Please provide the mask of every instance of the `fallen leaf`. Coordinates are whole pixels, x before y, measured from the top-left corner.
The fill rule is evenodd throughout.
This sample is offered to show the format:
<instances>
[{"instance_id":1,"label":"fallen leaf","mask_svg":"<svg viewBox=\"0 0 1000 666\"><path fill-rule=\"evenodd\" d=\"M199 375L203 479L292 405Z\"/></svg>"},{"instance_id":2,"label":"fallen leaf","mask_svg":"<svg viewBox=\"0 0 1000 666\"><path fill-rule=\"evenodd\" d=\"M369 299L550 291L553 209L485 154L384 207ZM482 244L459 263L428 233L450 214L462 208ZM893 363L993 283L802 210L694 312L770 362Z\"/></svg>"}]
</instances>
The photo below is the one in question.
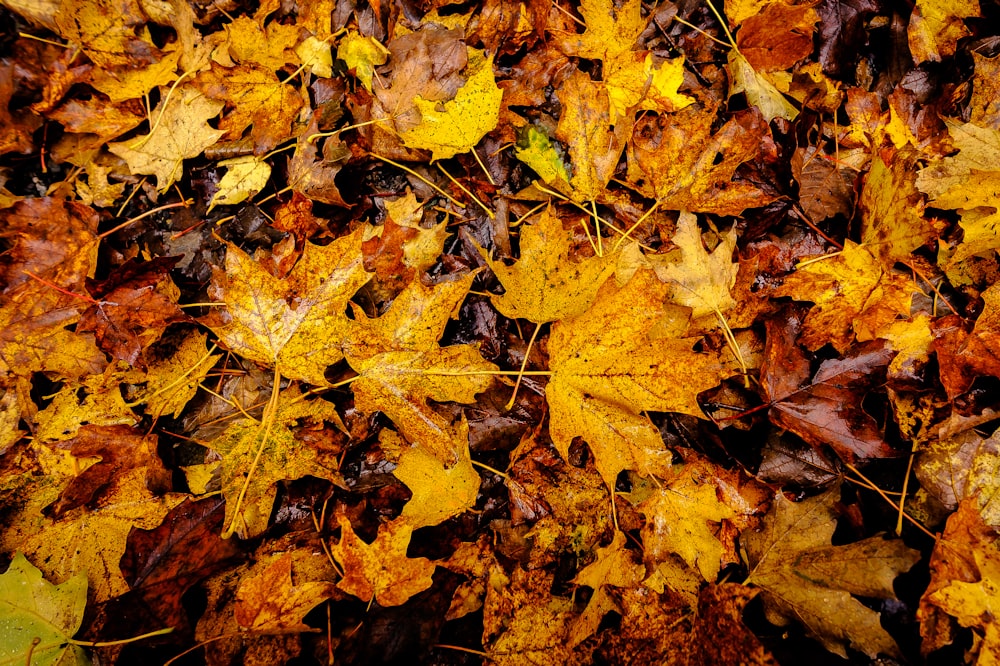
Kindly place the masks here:
<instances>
[{"instance_id":1,"label":"fallen leaf","mask_svg":"<svg viewBox=\"0 0 1000 666\"><path fill-rule=\"evenodd\" d=\"M574 437L580 436L590 445L595 457L595 464L609 487L614 487L619 472L628 469L647 475L658 471L673 458L663 443L659 432L641 413L648 410L678 412L705 418L697 401L697 394L718 384L727 373L717 356L692 352L693 339L649 339L649 332L664 316L668 286L658 281L650 270L639 271L622 289L609 280L598 293L593 305L583 314L553 324L549 345L551 377L545 391L550 410L550 433L554 444L565 459Z\"/></svg>"},{"instance_id":2,"label":"fallen leaf","mask_svg":"<svg viewBox=\"0 0 1000 666\"><path fill-rule=\"evenodd\" d=\"M299 261L284 280L267 273L260 264L234 245L227 246L226 270L213 274L212 297L228 304L225 312L211 319L209 324L227 346L248 360L278 367L283 376L320 385L328 384L324 376L326 368L343 359L342 347L350 323L345 314L348 301L369 278L363 267L360 251L362 234L359 230L324 247L306 243Z\"/></svg>"},{"instance_id":3,"label":"fallen leaf","mask_svg":"<svg viewBox=\"0 0 1000 666\"><path fill-rule=\"evenodd\" d=\"M974 648L978 655L976 663L989 663L996 660L1000 654L1000 631L992 620L1000 611L1000 554L994 544L980 549L972 550L980 580L976 582L954 581L930 595L930 601L949 614L955 617L962 626L975 628L983 640Z\"/></svg>"},{"instance_id":4,"label":"fallen leaf","mask_svg":"<svg viewBox=\"0 0 1000 666\"><path fill-rule=\"evenodd\" d=\"M569 628L569 646L575 647L595 633L607 613L618 608L609 593L607 586L624 587L631 587L637 584L644 578L645 570L635 559L632 552L625 548L626 538L624 532L616 531L612 541L608 546L596 548L596 560L579 571L572 582L578 585L584 585L592 588L593 593L583 612Z\"/></svg>"},{"instance_id":5,"label":"fallen leaf","mask_svg":"<svg viewBox=\"0 0 1000 666\"><path fill-rule=\"evenodd\" d=\"M914 185L914 169L915 153L888 153L889 163L884 162L881 155L875 156L869 173L865 176L859 202L863 214L862 243L870 247L888 269L896 262L908 260L911 252L932 241L936 236L934 225L924 215L924 207L921 195Z\"/></svg>"},{"instance_id":6,"label":"fallen leaf","mask_svg":"<svg viewBox=\"0 0 1000 666\"><path fill-rule=\"evenodd\" d=\"M892 584L895 577L909 569L919 558L919 554L903 545L899 540L888 540L878 536L845 545L829 545L837 524L832 504L838 491L834 490L794 504L781 493L776 496L772 513L766 516L763 531L744 534L742 544L746 551L750 573L746 583L761 588L768 620L782 627L794 618L803 623L808 633L821 642L828 650L846 658L848 645L874 658L879 654L894 655L899 653L896 643L880 625L879 614L860 603L852 595L888 599L895 598Z\"/></svg>"},{"instance_id":7,"label":"fallen leaf","mask_svg":"<svg viewBox=\"0 0 1000 666\"><path fill-rule=\"evenodd\" d=\"M381 411L392 420L406 439L426 448L447 466L455 464L465 443L448 420L429 405L428 400L470 403L491 384L495 365L484 360L473 345L439 346L438 340L467 293L475 274L468 275L430 287L425 286L418 280L410 283L381 317L369 319L360 312L350 326L344 352L349 364L360 376L352 382L356 408L365 412Z\"/></svg>"},{"instance_id":8,"label":"fallen leaf","mask_svg":"<svg viewBox=\"0 0 1000 666\"><path fill-rule=\"evenodd\" d=\"M420 123L399 133L404 145L410 148L432 150L432 161L450 158L457 154L469 151L489 132L496 127L503 93L497 86L494 77L492 56L486 57L484 53L470 48L468 54L468 62L465 72L468 79L452 99L441 101L424 99L419 94L413 102L420 115Z\"/></svg>"},{"instance_id":9,"label":"fallen leaf","mask_svg":"<svg viewBox=\"0 0 1000 666\"><path fill-rule=\"evenodd\" d=\"M356 30L348 30L347 34L338 42L337 58L345 63L350 71L352 70L367 90L372 93L372 83L375 66L384 65L390 52L377 40L371 37L362 36Z\"/></svg>"},{"instance_id":10,"label":"fallen leaf","mask_svg":"<svg viewBox=\"0 0 1000 666\"><path fill-rule=\"evenodd\" d=\"M271 175L271 166L256 156L246 156L220 161L217 166L228 168L219 183L218 189L209 204L208 212L218 205L234 205L242 202L261 191L267 184Z\"/></svg>"},{"instance_id":11,"label":"fallen leaf","mask_svg":"<svg viewBox=\"0 0 1000 666\"><path fill-rule=\"evenodd\" d=\"M338 588L366 602L374 600L384 607L400 605L431 586L435 564L425 558L408 558L406 554L413 528L404 521L397 521L380 525L376 540L371 544L367 544L356 535L349 520L341 514L337 516L341 530L341 540L330 547L332 554L346 574L337 584Z\"/></svg>"},{"instance_id":12,"label":"fallen leaf","mask_svg":"<svg viewBox=\"0 0 1000 666\"><path fill-rule=\"evenodd\" d=\"M235 619L241 628L255 633L279 634L309 631L310 627L303 622L304 616L316 606L330 598L335 588L333 582L309 582L296 586L292 582L292 554L286 554L272 563L257 576L246 578L238 588L234 608Z\"/></svg>"},{"instance_id":13,"label":"fallen leaf","mask_svg":"<svg viewBox=\"0 0 1000 666\"><path fill-rule=\"evenodd\" d=\"M814 302L813 306L806 318L801 342L810 350L816 350L828 343L843 353L854 339L862 341L875 339L881 329L892 324L899 317L909 316L912 288L908 279L900 274L886 271L870 249L847 240L841 252L810 261L785 278L784 284L775 291L775 296L791 296L794 300Z\"/></svg>"},{"instance_id":14,"label":"fallen leaf","mask_svg":"<svg viewBox=\"0 0 1000 666\"><path fill-rule=\"evenodd\" d=\"M926 61L940 62L944 58L954 54L959 40L971 34L962 19L980 15L980 6L978 0L950 0L946 2L929 2L925 0L917 0L907 28L909 47L914 63L919 64Z\"/></svg>"},{"instance_id":15,"label":"fallen leaf","mask_svg":"<svg viewBox=\"0 0 1000 666\"><path fill-rule=\"evenodd\" d=\"M126 161L132 174L156 175L158 190L165 191L181 176L183 160L199 156L204 150L217 142L226 133L208 126L207 121L217 116L223 108L223 103L210 100L193 86L185 85L173 90L174 95L168 95L169 89L162 89L162 100L151 116L157 119L150 133L124 142L108 144L108 150Z\"/></svg>"},{"instance_id":16,"label":"fallen leaf","mask_svg":"<svg viewBox=\"0 0 1000 666\"><path fill-rule=\"evenodd\" d=\"M69 642L82 625L87 597L87 580L84 574L77 574L57 586L43 578L42 573L29 562L22 553L16 553L6 572L0 575L0 627L4 628L0 642L0 659L10 664L27 659L42 664L88 664L89 660L81 646Z\"/></svg>"},{"instance_id":17,"label":"fallen leaf","mask_svg":"<svg viewBox=\"0 0 1000 666\"><path fill-rule=\"evenodd\" d=\"M599 289L615 269L613 255L595 256L572 262L570 256L574 232L565 230L550 206L530 225L522 228L520 257L512 266L490 259L486 252L480 248L481 253L505 290L503 295L492 299L495 307L504 315L511 318L523 318L538 324L564 319L582 314L591 306Z\"/></svg>"}]
</instances>

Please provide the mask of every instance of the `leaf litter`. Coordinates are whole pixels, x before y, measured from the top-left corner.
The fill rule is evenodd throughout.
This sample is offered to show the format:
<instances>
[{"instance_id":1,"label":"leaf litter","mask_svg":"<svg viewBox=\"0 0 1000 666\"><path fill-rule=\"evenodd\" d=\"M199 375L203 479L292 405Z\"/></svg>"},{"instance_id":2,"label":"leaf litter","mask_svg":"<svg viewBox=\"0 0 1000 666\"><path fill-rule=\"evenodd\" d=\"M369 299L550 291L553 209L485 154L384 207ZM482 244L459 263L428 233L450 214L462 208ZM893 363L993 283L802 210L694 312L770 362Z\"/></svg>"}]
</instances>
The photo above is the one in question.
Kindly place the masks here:
<instances>
[{"instance_id":1,"label":"leaf litter","mask_svg":"<svg viewBox=\"0 0 1000 666\"><path fill-rule=\"evenodd\" d=\"M812 663L831 654L862 663L992 663L999 657L997 398L1000 379L997 210L997 10L978 3L724 1L688 4L580 0L578 4L418 1L401 10L382 3L147 4L84 0L59 4L4 3L0 63L0 551L0 647L5 663L134 663L184 658L184 663Z\"/></svg>"}]
</instances>

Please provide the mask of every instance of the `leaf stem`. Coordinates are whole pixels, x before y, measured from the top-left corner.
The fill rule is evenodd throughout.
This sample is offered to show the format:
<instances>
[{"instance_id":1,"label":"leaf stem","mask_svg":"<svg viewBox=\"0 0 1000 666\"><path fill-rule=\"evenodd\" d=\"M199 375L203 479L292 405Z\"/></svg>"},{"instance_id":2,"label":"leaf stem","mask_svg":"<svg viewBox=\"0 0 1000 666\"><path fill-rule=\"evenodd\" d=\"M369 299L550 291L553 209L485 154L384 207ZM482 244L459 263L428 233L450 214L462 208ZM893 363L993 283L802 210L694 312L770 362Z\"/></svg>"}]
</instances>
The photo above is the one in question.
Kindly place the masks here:
<instances>
[{"instance_id":1,"label":"leaf stem","mask_svg":"<svg viewBox=\"0 0 1000 666\"><path fill-rule=\"evenodd\" d=\"M181 207L188 207L195 202L191 199L186 199L182 201L164 205L147 211L135 217L131 218L111 229L97 236L98 239L103 239L129 226L134 223L159 212Z\"/></svg>"},{"instance_id":2,"label":"leaf stem","mask_svg":"<svg viewBox=\"0 0 1000 666\"><path fill-rule=\"evenodd\" d=\"M368 153L374 158L385 162L403 170L417 178L436 191L460 208L464 209L467 207L451 196L439 187L412 169L383 156L372 152Z\"/></svg>"},{"instance_id":3,"label":"leaf stem","mask_svg":"<svg viewBox=\"0 0 1000 666\"><path fill-rule=\"evenodd\" d=\"M110 641L80 641L73 639L68 639L68 642L75 645L86 647L107 647L126 644L161 635L165 635L174 631L174 627L167 627L155 631L125 639Z\"/></svg>"},{"instance_id":4,"label":"leaf stem","mask_svg":"<svg viewBox=\"0 0 1000 666\"><path fill-rule=\"evenodd\" d=\"M444 168L440 163L436 163L437 168L454 184L466 194L477 204L482 208L491 220L495 219L495 214L476 196L449 173Z\"/></svg>"},{"instance_id":5,"label":"leaf stem","mask_svg":"<svg viewBox=\"0 0 1000 666\"><path fill-rule=\"evenodd\" d=\"M529 359L531 349L534 343L538 333L542 325L537 323L526 348L511 397L508 402L504 407L505 411L509 411L513 408L518 390L525 372L525 369Z\"/></svg>"}]
</instances>

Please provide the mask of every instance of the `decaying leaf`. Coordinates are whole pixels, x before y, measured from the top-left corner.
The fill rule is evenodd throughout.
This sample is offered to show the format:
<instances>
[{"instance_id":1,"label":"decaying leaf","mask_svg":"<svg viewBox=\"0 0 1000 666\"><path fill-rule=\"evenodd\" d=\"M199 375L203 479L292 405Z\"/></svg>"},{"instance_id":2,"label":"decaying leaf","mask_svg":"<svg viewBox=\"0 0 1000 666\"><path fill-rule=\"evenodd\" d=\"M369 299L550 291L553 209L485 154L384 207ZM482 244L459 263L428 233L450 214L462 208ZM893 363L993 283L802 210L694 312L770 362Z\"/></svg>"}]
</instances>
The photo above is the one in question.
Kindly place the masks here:
<instances>
[{"instance_id":1,"label":"decaying leaf","mask_svg":"<svg viewBox=\"0 0 1000 666\"><path fill-rule=\"evenodd\" d=\"M898 541L877 536L847 545L834 546L829 543L836 526L836 517L832 508L836 489L812 498L794 504L780 493L776 496L773 511L765 520L762 532L745 534L743 541L750 569L749 583L761 588L768 620L780 625L786 624L793 618L802 622L808 632L833 652L845 657L848 644L874 658L877 654L898 655L897 645L879 623L879 614L860 603L852 594L878 598L894 598L892 579L910 568L919 558L918 554Z\"/></svg>"}]
</instances>

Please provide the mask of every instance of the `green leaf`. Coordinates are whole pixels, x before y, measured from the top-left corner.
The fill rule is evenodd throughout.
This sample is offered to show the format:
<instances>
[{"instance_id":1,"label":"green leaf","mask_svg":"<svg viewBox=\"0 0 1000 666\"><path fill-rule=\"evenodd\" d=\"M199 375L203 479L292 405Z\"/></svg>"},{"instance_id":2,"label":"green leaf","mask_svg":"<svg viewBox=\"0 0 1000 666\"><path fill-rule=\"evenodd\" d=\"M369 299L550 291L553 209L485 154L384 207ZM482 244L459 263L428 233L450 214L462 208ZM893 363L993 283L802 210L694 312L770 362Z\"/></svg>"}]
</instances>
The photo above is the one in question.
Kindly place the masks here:
<instances>
[{"instance_id":1,"label":"green leaf","mask_svg":"<svg viewBox=\"0 0 1000 666\"><path fill-rule=\"evenodd\" d=\"M35 666L90 664L89 659L81 647L70 643L71 637L80 629L86 604L87 582L85 573L79 573L60 585L54 585L43 578L40 570L33 566L21 553L17 553L6 573L0 575L0 665L29 663Z\"/></svg>"}]
</instances>

